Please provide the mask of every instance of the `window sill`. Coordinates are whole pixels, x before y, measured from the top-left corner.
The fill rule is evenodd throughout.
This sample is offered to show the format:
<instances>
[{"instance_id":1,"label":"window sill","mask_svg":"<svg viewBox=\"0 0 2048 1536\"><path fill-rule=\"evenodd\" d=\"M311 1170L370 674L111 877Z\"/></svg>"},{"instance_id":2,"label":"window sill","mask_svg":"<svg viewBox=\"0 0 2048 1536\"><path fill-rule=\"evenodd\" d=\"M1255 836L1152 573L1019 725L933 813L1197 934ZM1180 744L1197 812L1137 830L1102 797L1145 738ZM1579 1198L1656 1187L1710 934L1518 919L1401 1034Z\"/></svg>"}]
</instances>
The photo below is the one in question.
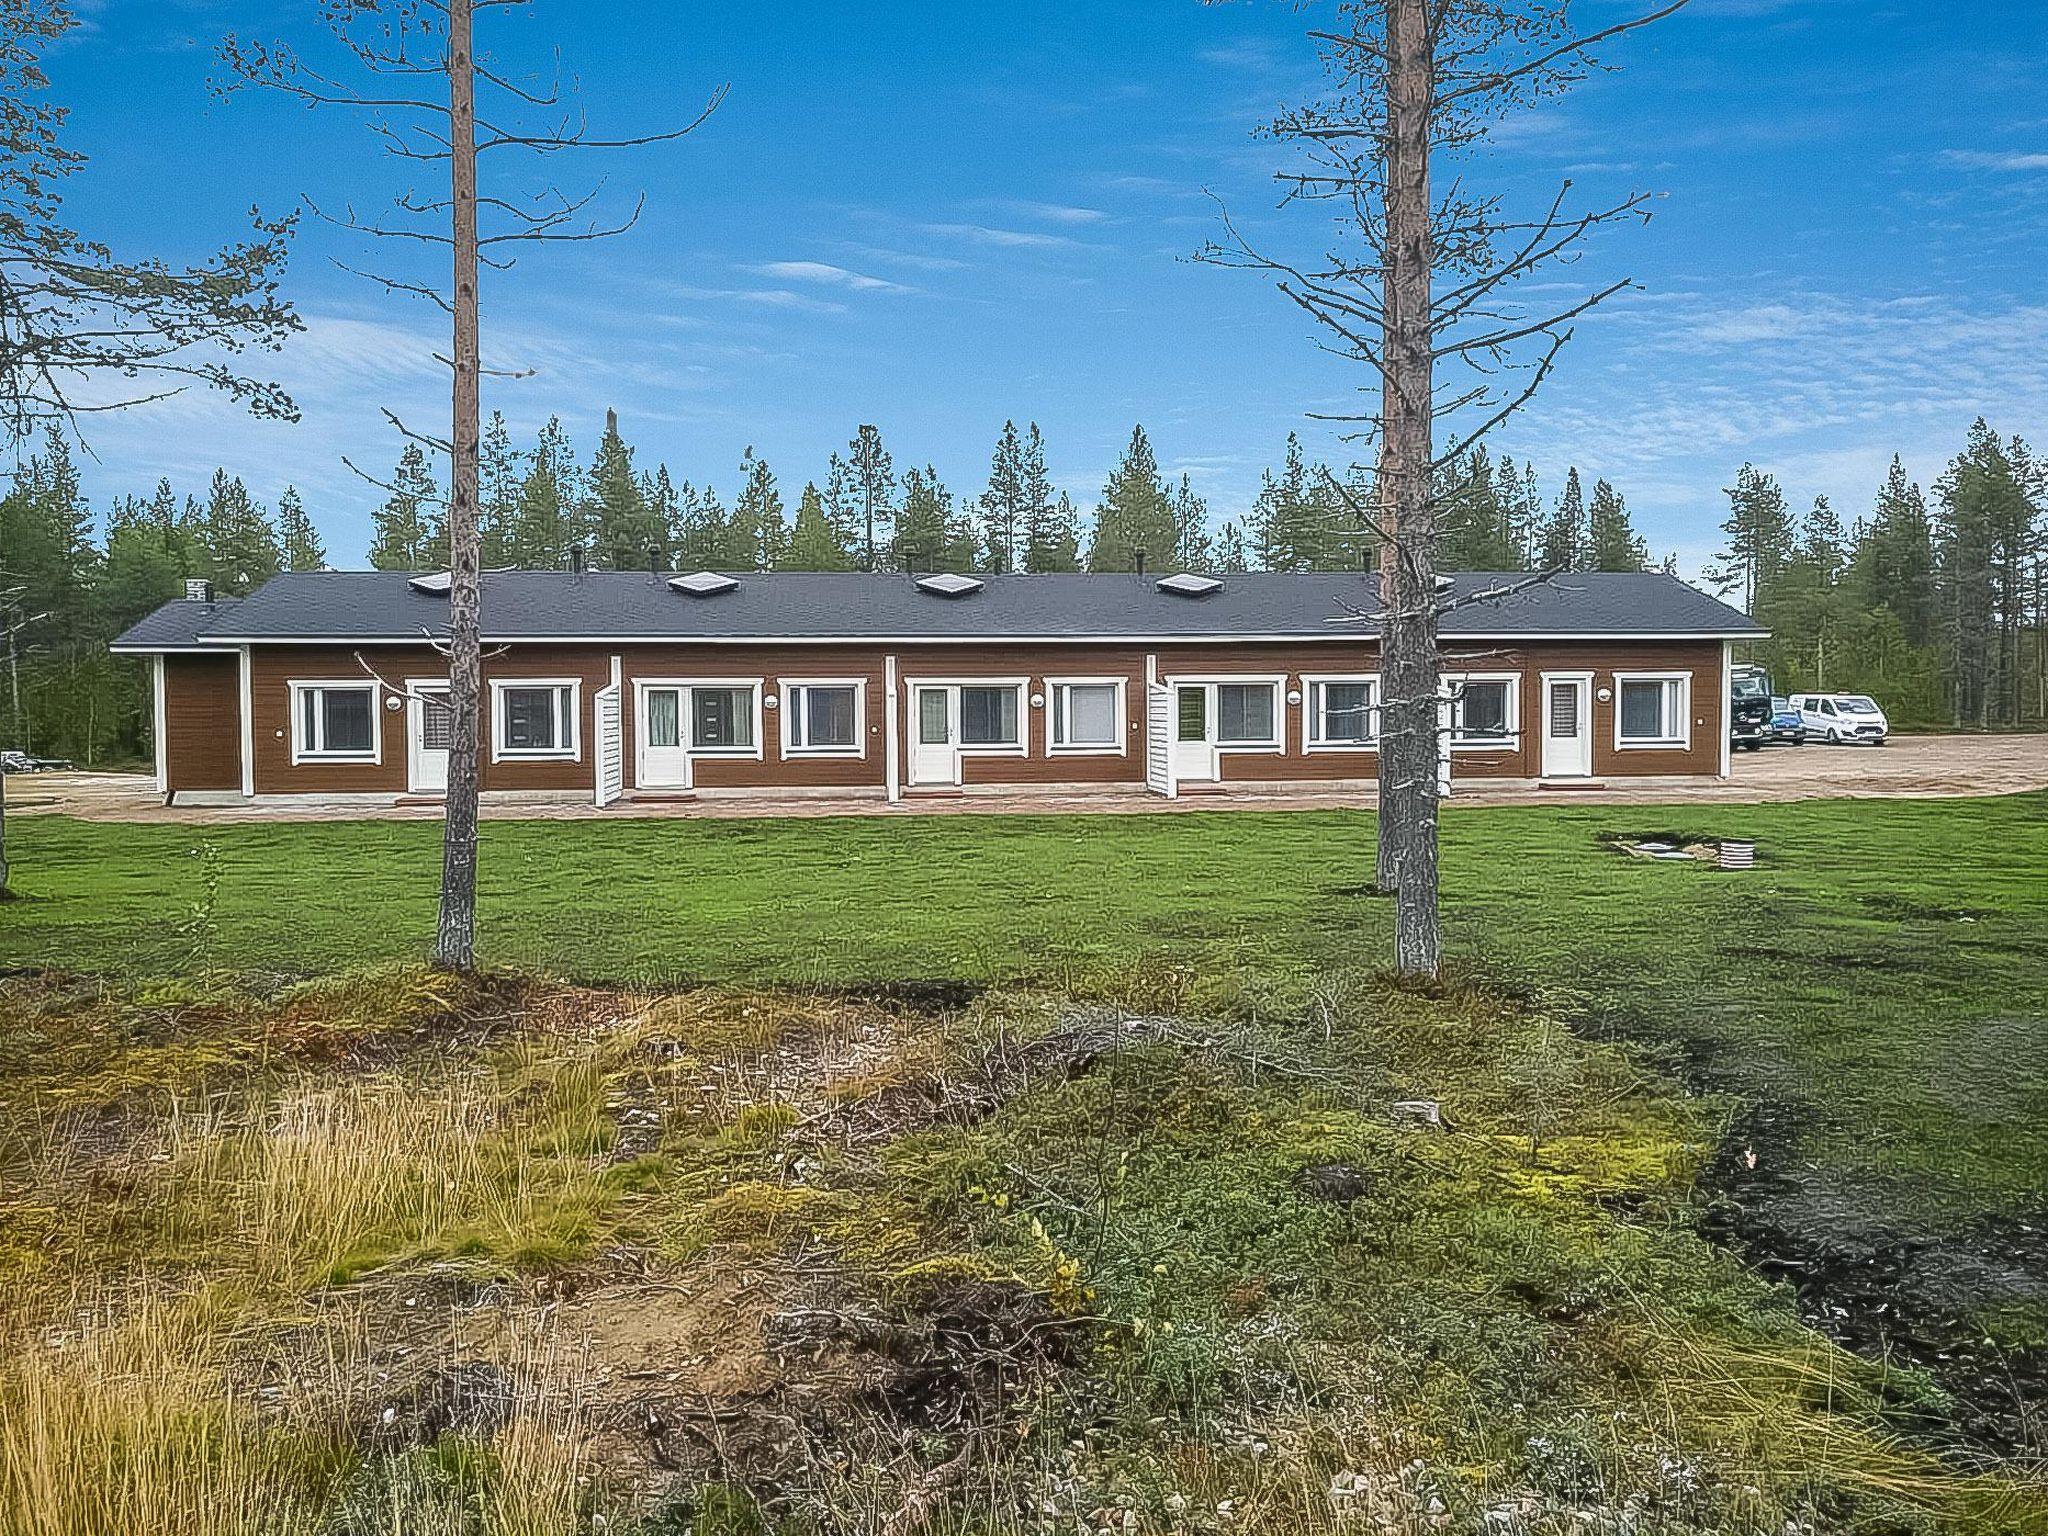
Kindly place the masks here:
<instances>
[{"instance_id":1,"label":"window sill","mask_svg":"<svg viewBox=\"0 0 2048 1536\"><path fill-rule=\"evenodd\" d=\"M1622 740L1617 743L1617 749L1625 751L1634 750L1690 750L1690 741L1685 739L1645 739L1643 740Z\"/></svg>"},{"instance_id":2,"label":"window sill","mask_svg":"<svg viewBox=\"0 0 2048 1536\"><path fill-rule=\"evenodd\" d=\"M1047 748L1047 755L1053 757L1108 756L1118 756L1127 755L1122 744L1105 743L1097 745L1052 745Z\"/></svg>"},{"instance_id":3,"label":"window sill","mask_svg":"<svg viewBox=\"0 0 2048 1536\"><path fill-rule=\"evenodd\" d=\"M1278 741L1255 742L1251 741L1241 742L1219 741L1214 745L1216 750L1226 752L1284 753L1285 749L1284 745Z\"/></svg>"},{"instance_id":4,"label":"window sill","mask_svg":"<svg viewBox=\"0 0 2048 1536\"><path fill-rule=\"evenodd\" d=\"M305 763L375 766L381 763L381 757L375 752L341 752L308 750L296 753L293 758L294 765Z\"/></svg>"},{"instance_id":5,"label":"window sill","mask_svg":"<svg viewBox=\"0 0 2048 1536\"><path fill-rule=\"evenodd\" d=\"M781 754L783 760L802 759L842 759L857 760L865 757L865 749L858 747L835 747L831 748L783 748Z\"/></svg>"},{"instance_id":6,"label":"window sill","mask_svg":"<svg viewBox=\"0 0 2048 1536\"><path fill-rule=\"evenodd\" d=\"M1378 741L1352 743L1346 742L1310 742L1303 748L1308 754L1325 753L1377 754Z\"/></svg>"},{"instance_id":7,"label":"window sill","mask_svg":"<svg viewBox=\"0 0 2048 1536\"><path fill-rule=\"evenodd\" d=\"M1491 738L1480 740L1453 741L1450 748L1454 752L1495 752L1519 750L1521 744L1518 738Z\"/></svg>"},{"instance_id":8,"label":"window sill","mask_svg":"<svg viewBox=\"0 0 2048 1536\"><path fill-rule=\"evenodd\" d=\"M693 747L687 749L669 748L657 748L651 750L668 751L684 750L691 759L761 760L763 754L759 749L739 747L733 748Z\"/></svg>"},{"instance_id":9,"label":"window sill","mask_svg":"<svg viewBox=\"0 0 2048 1536\"><path fill-rule=\"evenodd\" d=\"M531 749L507 749L494 750L493 761L547 761L580 762L580 751L571 751Z\"/></svg>"},{"instance_id":10,"label":"window sill","mask_svg":"<svg viewBox=\"0 0 2048 1536\"><path fill-rule=\"evenodd\" d=\"M986 756L1009 755L1025 756L1025 748L1021 742L1008 744L962 744L953 749L965 755L982 755ZM929 744L926 749L931 751Z\"/></svg>"}]
</instances>

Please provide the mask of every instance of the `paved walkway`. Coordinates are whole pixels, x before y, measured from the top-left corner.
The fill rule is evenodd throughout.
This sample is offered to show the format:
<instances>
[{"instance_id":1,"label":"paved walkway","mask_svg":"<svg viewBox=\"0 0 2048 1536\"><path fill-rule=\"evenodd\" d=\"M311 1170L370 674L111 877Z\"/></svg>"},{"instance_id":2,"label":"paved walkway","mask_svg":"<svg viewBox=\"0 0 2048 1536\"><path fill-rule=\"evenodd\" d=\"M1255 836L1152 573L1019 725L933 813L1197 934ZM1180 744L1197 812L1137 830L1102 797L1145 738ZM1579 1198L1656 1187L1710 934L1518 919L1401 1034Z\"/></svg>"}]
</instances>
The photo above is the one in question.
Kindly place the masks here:
<instances>
[{"instance_id":1,"label":"paved walkway","mask_svg":"<svg viewBox=\"0 0 2048 1536\"><path fill-rule=\"evenodd\" d=\"M1812 746L1736 754L1730 780L1670 779L1612 780L1599 787L1559 792L1522 781L1466 780L1455 788L1457 805L1749 803L1837 797L1950 797L2048 789L2048 735L2023 736L1929 736L1898 738L1884 748ZM487 802L482 813L488 819L652 818L1037 813L1174 813L1238 808L1274 810L1371 807L1373 794L1245 787L1221 794L1193 795L1169 802L1134 788L1055 791L1021 789L887 803L878 799L768 795L694 800L625 801L599 812L585 796L545 801ZM53 773L9 777L6 808L13 814L67 814L90 820L211 824L253 821L439 819L434 804L319 806L164 807L146 775Z\"/></svg>"}]
</instances>

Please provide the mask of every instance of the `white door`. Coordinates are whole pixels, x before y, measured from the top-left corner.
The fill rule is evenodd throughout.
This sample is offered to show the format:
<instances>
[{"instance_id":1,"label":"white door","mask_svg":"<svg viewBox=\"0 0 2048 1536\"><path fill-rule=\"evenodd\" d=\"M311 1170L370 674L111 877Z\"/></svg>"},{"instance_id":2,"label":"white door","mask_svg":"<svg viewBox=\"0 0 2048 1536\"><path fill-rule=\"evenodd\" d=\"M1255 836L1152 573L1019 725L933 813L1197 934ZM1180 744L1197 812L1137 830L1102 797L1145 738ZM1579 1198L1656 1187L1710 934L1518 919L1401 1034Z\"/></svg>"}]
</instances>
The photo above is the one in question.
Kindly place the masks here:
<instances>
[{"instance_id":1,"label":"white door","mask_svg":"<svg viewBox=\"0 0 2048 1536\"><path fill-rule=\"evenodd\" d=\"M1216 712L1213 686L1202 684L1178 684L1175 689L1174 710L1174 778L1177 783L1212 782L1218 777L1215 743Z\"/></svg>"},{"instance_id":2,"label":"white door","mask_svg":"<svg viewBox=\"0 0 2048 1536\"><path fill-rule=\"evenodd\" d=\"M1541 771L1544 778L1585 777L1591 774L1592 731L1588 697L1589 679L1548 677L1544 679L1544 725Z\"/></svg>"},{"instance_id":3,"label":"white door","mask_svg":"<svg viewBox=\"0 0 2048 1536\"><path fill-rule=\"evenodd\" d=\"M637 723L636 788L687 789L692 786L691 767L686 734L685 707L687 690L673 686L650 686L640 689L640 717Z\"/></svg>"},{"instance_id":4,"label":"white door","mask_svg":"<svg viewBox=\"0 0 2048 1536\"><path fill-rule=\"evenodd\" d=\"M953 687L920 685L912 689L912 738L910 762L910 781L913 785L956 784L960 782L958 742L958 693Z\"/></svg>"},{"instance_id":5,"label":"white door","mask_svg":"<svg viewBox=\"0 0 2048 1536\"><path fill-rule=\"evenodd\" d=\"M440 794L446 791L449 750L452 742L452 711L448 705L449 693L446 687L417 684L408 684L408 740L409 788L413 793Z\"/></svg>"}]
</instances>

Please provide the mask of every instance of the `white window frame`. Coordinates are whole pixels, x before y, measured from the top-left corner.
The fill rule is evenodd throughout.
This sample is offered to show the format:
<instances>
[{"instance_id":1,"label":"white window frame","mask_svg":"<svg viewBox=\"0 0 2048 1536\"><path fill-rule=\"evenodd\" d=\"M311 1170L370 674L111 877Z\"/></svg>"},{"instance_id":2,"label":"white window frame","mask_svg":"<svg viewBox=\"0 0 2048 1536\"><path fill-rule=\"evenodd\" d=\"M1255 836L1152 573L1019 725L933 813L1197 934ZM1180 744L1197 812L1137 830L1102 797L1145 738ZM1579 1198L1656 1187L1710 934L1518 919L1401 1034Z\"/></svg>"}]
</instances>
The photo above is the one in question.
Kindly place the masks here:
<instances>
[{"instance_id":1,"label":"white window frame","mask_svg":"<svg viewBox=\"0 0 2048 1536\"><path fill-rule=\"evenodd\" d=\"M1692 743L1692 672L1683 670L1668 671L1632 671L1615 673L1614 734L1615 748L1619 751L1638 750L1689 750ZM1679 728L1677 733L1652 739L1623 737L1622 685L1645 682L1668 684L1676 683L1675 723Z\"/></svg>"},{"instance_id":2,"label":"white window frame","mask_svg":"<svg viewBox=\"0 0 2048 1536\"><path fill-rule=\"evenodd\" d=\"M636 748L646 748L646 695L652 689L680 689L685 696L679 702L679 747L657 750L681 750L694 760L766 760L763 725L765 678L757 677L647 677L634 679L636 709L635 730ZM697 689L751 689L753 708L752 746L741 748L699 748L692 743L694 714L693 695Z\"/></svg>"},{"instance_id":3,"label":"white window frame","mask_svg":"<svg viewBox=\"0 0 2048 1536\"><path fill-rule=\"evenodd\" d=\"M288 680L290 721L291 761L294 766L306 763L381 765L383 687L373 679L355 678ZM368 750L329 750L304 741L303 695L311 693L343 689L370 694L371 745Z\"/></svg>"},{"instance_id":4,"label":"white window frame","mask_svg":"<svg viewBox=\"0 0 2048 1536\"><path fill-rule=\"evenodd\" d=\"M1450 749L1454 752L1495 752L1520 750L1523 738L1521 711L1522 706L1523 674L1519 671L1445 673L1444 680L1448 691L1445 702L1445 723L1449 730ZM1462 737L1462 729L1457 722L1464 687L1469 683L1503 683L1508 684L1505 729L1502 735L1468 739Z\"/></svg>"},{"instance_id":5,"label":"white window frame","mask_svg":"<svg viewBox=\"0 0 2048 1536\"><path fill-rule=\"evenodd\" d=\"M1119 676L1049 676L1043 679L1046 690L1045 752L1048 757L1128 755L1130 723L1127 711L1126 678ZM1115 691L1116 739L1114 743L1061 744L1055 739L1062 733L1058 727L1069 723L1066 690L1073 687L1112 687Z\"/></svg>"},{"instance_id":6,"label":"white window frame","mask_svg":"<svg viewBox=\"0 0 2048 1536\"><path fill-rule=\"evenodd\" d=\"M1174 675L1163 680L1169 688L1201 686L1207 690L1208 730L1207 745L1217 753L1251 753L1285 755L1287 734L1286 692L1289 676L1284 674L1214 674ZM1221 686L1266 686L1274 691L1274 737L1268 742L1224 742L1217 734L1220 723L1220 710L1217 689ZM1175 703L1177 721L1178 702L1177 697Z\"/></svg>"},{"instance_id":7,"label":"white window frame","mask_svg":"<svg viewBox=\"0 0 2048 1536\"><path fill-rule=\"evenodd\" d=\"M578 762L582 761L582 736L581 679L572 677L514 677L490 679L492 761L557 761ZM570 697L568 715L571 736L568 745L548 749L514 748L505 744L504 692L513 689L568 689Z\"/></svg>"},{"instance_id":8,"label":"white window frame","mask_svg":"<svg viewBox=\"0 0 2048 1536\"><path fill-rule=\"evenodd\" d=\"M1300 678L1303 691L1302 741L1304 754L1336 752L1361 753L1376 753L1380 742L1382 705L1380 673L1302 674ZM1370 734L1365 741L1358 742L1320 740L1318 735L1322 713L1318 691L1327 684L1364 684L1371 688L1369 715Z\"/></svg>"},{"instance_id":9,"label":"white window frame","mask_svg":"<svg viewBox=\"0 0 2048 1536\"><path fill-rule=\"evenodd\" d=\"M955 740L953 750L959 754L991 756L1028 756L1030 734L1029 677L944 677L905 678L902 683L904 704L911 734L916 730L916 690L920 688L946 688L953 694L950 702ZM963 723L959 695L961 688L1015 688L1018 693L1019 741L1014 744L969 744L959 739ZM913 736L908 749L914 751L916 744Z\"/></svg>"},{"instance_id":10,"label":"white window frame","mask_svg":"<svg viewBox=\"0 0 2048 1536\"><path fill-rule=\"evenodd\" d=\"M778 709L781 719L779 743L782 758L832 758L865 759L868 733L866 679L861 677L805 677L777 678ZM791 691L811 688L852 689L854 696L855 739L849 746L796 746L791 743L798 714L791 702Z\"/></svg>"}]
</instances>

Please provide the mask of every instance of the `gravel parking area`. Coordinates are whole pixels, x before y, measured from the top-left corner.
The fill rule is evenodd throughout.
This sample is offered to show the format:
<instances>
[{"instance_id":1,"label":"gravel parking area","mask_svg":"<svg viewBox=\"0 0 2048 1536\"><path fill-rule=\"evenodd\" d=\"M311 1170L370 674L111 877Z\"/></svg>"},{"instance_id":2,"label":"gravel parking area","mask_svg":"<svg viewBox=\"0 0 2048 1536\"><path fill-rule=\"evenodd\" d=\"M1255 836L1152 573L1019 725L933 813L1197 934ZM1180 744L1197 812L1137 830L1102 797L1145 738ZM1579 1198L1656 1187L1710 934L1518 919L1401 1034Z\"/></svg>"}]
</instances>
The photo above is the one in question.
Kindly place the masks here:
<instances>
[{"instance_id":1,"label":"gravel parking area","mask_svg":"<svg viewBox=\"0 0 2048 1536\"><path fill-rule=\"evenodd\" d=\"M1730 779L1665 778L1607 781L1569 789L1547 788L1525 781L1466 781L1455 786L1453 805L1592 803L1629 804L1750 803L1853 797L1933 798L2013 793L2048 788L2048 735L1992 736L1899 736L1883 747L1807 745L1735 753ZM972 814L1014 812L1172 813L1241 807L1267 810L1371 806L1373 795L1244 787L1228 793L1191 795L1170 803L1140 790L1006 791L907 800L892 806L877 799L756 796L694 800L624 801L600 812L583 796L543 801L487 802L482 813L489 819ZM328 807L265 804L245 807L164 807L147 776L130 774L47 773L7 778L7 810L13 814L65 814L93 820L206 824L282 820L437 819L439 809L430 803Z\"/></svg>"}]
</instances>

